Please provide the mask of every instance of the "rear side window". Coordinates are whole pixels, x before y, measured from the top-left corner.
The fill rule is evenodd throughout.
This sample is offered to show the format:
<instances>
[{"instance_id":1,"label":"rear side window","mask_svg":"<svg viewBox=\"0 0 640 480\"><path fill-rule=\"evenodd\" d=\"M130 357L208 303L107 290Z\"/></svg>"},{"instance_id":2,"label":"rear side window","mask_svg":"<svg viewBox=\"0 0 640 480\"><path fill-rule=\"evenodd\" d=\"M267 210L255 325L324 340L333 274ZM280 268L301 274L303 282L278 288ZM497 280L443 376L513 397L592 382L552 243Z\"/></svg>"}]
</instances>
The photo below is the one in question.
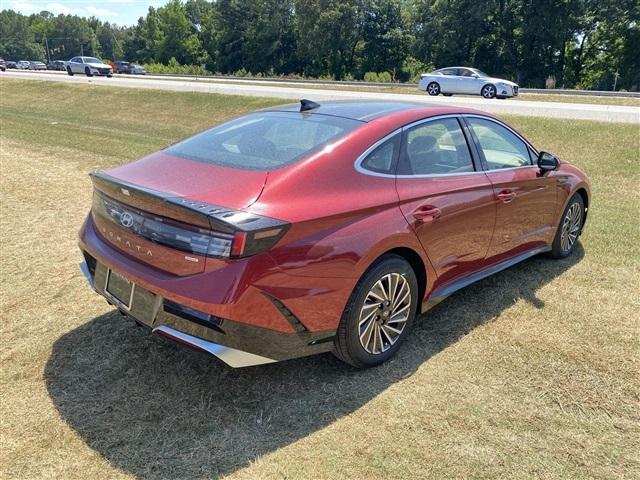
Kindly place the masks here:
<instances>
[{"instance_id":1,"label":"rear side window","mask_svg":"<svg viewBox=\"0 0 640 480\"><path fill-rule=\"evenodd\" d=\"M169 154L197 161L244 169L273 170L295 162L317 151L363 124L355 120L339 117L315 114L305 114L294 112L258 112L225 123L180 142L166 149Z\"/></svg>"},{"instance_id":2,"label":"rear side window","mask_svg":"<svg viewBox=\"0 0 640 480\"><path fill-rule=\"evenodd\" d=\"M400 140L400 135L396 134L390 139L380 145L371 152L361 163L361 167L372 172L386 174L393 174L394 165L394 161Z\"/></svg>"},{"instance_id":3,"label":"rear side window","mask_svg":"<svg viewBox=\"0 0 640 480\"><path fill-rule=\"evenodd\" d=\"M398 175L434 175L473 172L474 168L467 142L457 119L453 118L445 118L427 122L413 127L406 132L403 141L403 153L399 162Z\"/></svg>"}]
</instances>

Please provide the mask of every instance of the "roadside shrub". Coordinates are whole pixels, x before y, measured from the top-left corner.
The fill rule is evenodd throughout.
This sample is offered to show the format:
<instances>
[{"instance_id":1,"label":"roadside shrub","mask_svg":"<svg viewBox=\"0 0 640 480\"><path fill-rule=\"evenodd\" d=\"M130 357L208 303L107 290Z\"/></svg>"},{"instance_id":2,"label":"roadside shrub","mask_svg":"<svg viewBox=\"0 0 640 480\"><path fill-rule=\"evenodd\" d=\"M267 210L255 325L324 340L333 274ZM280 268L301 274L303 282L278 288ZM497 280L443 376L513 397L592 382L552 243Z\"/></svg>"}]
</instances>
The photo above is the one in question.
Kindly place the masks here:
<instances>
[{"instance_id":1,"label":"roadside shrub","mask_svg":"<svg viewBox=\"0 0 640 480\"><path fill-rule=\"evenodd\" d=\"M378 82L378 74L375 72L366 72L364 76L364 81L367 82Z\"/></svg>"},{"instance_id":2,"label":"roadside shrub","mask_svg":"<svg viewBox=\"0 0 640 480\"><path fill-rule=\"evenodd\" d=\"M402 82L418 83L420 79L420 75L434 70L433 64L423 62L413 57L407 57L403 62L401 69L397 73L397 79Z\"/></svg>"},{"instance_id":3,"label":"roadside shrub","mask_svg":"<svg viewBox=\"0 0 640 480\"><path fill-rule=\"evenodd\" d=\"M236 71L232 73L232 76L241 77L248 77L252 76L251 72L248 72L246 69L242 68L241 69Z\"/></svg>"},{"instance_id":4,"label":"roadside shrub","mask_svg":"<svg viewBox=\"0 0 640 480\"><path fill-rule=\"evenodd\" d=\"M385 71L386 72L379 72L378 75L378 82L385 83L391 83L392 81L392 77L390 73Z\"/></svg>"},{"instance_id":5,"label":"roadside shrub","mask_svg":"<svg viewBox=\"0 0 640 480\"><path fill-rule=\"evenodd\" d=\"M167 65L160 63L152 62L143 64L143 66L148 73L157 74L166 74L189 75L199 75L201 76L212 75L207 69L200 65L182 65L173 58L172 57Z\"/></svg>"}]
</instances>

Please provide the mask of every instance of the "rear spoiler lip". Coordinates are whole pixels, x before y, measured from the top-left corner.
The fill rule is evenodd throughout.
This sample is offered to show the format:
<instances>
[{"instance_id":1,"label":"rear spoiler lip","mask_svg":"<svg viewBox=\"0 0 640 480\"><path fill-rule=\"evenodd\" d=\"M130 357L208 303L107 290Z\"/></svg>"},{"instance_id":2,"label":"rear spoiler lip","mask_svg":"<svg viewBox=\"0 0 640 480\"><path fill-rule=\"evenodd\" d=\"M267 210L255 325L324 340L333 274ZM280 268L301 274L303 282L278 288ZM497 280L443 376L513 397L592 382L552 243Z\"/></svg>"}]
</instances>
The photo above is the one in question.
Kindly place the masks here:
<instances>
[{"instance_id":1,"label":"rear spoiler lip","mask_svg":"<svg viewBox=\"0 0 640 480\"><path fill-rule=\"evenodd\" d=\"M99 187L101 183L105 183L120 190L123 195L130 196L132 192L144 197L150 197L154 200L159 200L170 210L185 214L190 217L195 224L226 233L233 233L239 231L247 232L285 226L288 223L267 217L250 214L251 218L238 222L225 221L225 218L233 217L239 213L249 213L245 211L230 209L216 205L162 192L135 184L112 176L103 171L94 171L89 174L95 189L102 191Z\"/></svg>"}]
</instances>

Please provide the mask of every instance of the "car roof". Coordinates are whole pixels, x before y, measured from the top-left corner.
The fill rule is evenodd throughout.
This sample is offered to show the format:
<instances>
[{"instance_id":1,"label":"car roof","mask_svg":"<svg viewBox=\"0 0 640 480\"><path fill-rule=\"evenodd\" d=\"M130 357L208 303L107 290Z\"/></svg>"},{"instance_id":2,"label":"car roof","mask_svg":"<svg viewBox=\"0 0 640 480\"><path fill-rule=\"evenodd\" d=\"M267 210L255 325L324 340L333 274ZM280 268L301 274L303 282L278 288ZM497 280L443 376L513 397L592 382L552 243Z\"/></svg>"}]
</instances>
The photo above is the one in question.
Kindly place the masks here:
<instances>
[{"instance_id":1,"label":"car roof","mask_svg":"<svg viewBox=\"0 0 640 480\"><path fill-rule=\"evenodd\" d=\"M406 101L387 101L346 100L342 101L333 101L317 102L319 107L308 110L309 113L335 116L366 122L395 113L411 109L429 106L423 103ZM264 109L268 111L295 112L300 112L300 103L295 103Z\"/></svg>"},{"instance_id":2,"label":"car roof","mask_svg":"<svg viewBox=\"0 0 640 480\"><path fill-rule=\"evenodd\" d=\"M364 122L368 122L385 117L407 118L411 117L420 118L425 118L431 115L475 113L486 113L467 108L445 105L437 105L420 102L388 100L390 101L343 100L345 101L336 101L316 102L320 106L306 111L309 113L336 116ZM283 112L300 112L301 103L296 103L267 108L260 111Z\"/></svg>"}]
</instances>

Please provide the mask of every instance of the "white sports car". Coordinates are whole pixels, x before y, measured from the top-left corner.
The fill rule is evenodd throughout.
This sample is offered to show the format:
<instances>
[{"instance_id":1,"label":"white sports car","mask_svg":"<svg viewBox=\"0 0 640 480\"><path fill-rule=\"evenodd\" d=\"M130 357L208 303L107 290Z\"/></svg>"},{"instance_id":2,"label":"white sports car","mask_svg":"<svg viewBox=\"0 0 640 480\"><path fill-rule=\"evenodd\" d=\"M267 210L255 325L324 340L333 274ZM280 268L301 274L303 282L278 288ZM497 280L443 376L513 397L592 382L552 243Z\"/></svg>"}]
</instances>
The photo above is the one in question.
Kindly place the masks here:
<instances>
[{"instance_id":1,"label":"white sports car","mask_svg":"<svg viewBox=\"0 0 640 480\"><path fill-rule=\"evenodd\" d=\"M496 98L507 98L517 96L519 87L516 83L507 80L491 77L485 73L475 68L459 67L450 67L437 70L427 74L423 74L418 85L419 89L427 92L429 95L436 96L441 93L448 97L454 94L465 94L480 95L487 99Z\"/></svg>"}]
</instances>

